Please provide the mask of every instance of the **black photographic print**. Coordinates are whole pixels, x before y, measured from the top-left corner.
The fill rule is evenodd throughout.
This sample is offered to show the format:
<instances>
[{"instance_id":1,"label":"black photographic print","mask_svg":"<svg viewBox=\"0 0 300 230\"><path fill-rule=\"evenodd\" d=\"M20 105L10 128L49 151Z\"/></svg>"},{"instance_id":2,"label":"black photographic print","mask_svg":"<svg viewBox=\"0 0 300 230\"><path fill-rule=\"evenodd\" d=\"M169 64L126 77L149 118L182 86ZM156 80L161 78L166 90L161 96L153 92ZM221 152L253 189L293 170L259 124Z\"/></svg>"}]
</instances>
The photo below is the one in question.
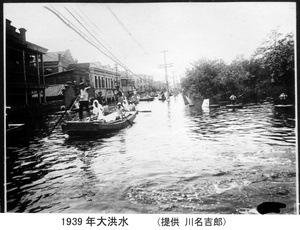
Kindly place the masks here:
<instances>
[{"instance_id":1,"label":"black photographic print","mask_svg":"<svg viewBox=\"0 0 300 230\"><path fill-rule=\"evenodd\" d=\"M230 2L142 3L75 3L3 3L4 33L4 131L5 141L3 189L1 196L1 212L14 213L185 214L298 214L297 200L298 194L296 119L297 105L295 46L296 36L296 2ZM74 220L64 220L67 225ZM180 226L192 224L180 222Z\"/></svg>"}]
</instances>

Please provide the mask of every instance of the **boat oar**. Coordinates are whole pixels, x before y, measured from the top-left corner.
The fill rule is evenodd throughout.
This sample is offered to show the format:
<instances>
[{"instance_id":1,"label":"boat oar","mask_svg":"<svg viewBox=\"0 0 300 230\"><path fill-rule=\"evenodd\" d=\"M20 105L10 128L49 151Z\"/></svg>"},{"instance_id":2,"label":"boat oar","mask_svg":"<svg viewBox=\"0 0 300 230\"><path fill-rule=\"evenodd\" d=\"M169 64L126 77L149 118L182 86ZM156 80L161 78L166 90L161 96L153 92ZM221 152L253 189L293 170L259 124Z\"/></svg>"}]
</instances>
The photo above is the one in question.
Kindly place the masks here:
<instances>
[{"instance_id":1,"label":"boat oar","mask_svg":"<svg viewBox=\"0 0 300 230\"><path fill-rule=\"evenodd\" d=\"M126 120L130 125L131 127L133 125L131 121L126 118L125 113L124 114L124 119L126 119Z\"/></svg>"},{"instance_id":2,"label":"boat oar","mask_svg":"<svg viewBox=\"0 0 300 230\"><path fill-rule=\"evenodd\" d=\"M71 111L74 106L76 103L79 96L79 94L75 99L72 105L69 110L66 109L65 111L56 123L53 128L52 128L48 134L49 136L51 134L54 129L55 129L57 125L68 111Z\"/></svg>"},{"instance_id":3,"label":"boat oar","mask_svg":"<svg viewBox=\"0 0 300 230\"><path fill-rule=\"evenodd\" d=\"M142 110L144 111L139 110L137 111L138 113L140 112L144 113L143 112L145 113L152 112L151 110Z\"/></svg>"}]
</instances>

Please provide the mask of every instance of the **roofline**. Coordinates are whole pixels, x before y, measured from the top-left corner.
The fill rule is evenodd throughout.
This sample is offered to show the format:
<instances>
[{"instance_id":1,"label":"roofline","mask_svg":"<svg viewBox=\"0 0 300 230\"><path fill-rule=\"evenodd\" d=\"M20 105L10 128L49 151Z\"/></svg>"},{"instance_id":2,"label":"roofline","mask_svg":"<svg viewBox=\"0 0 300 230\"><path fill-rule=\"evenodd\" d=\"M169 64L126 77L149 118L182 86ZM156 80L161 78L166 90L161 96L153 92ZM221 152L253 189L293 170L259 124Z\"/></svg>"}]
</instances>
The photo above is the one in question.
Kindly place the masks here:
<instances>
[{"instance_id":1,"label":"roofline","mask_svg":"<svg viewBox=\"0 0 300 230\"><path fill-rule=\"evenodd\" d=\"M44 74L45 77L57 75L63 74L67 72L71 72L75 70L76 69L69 69L67 70L66 70L62 72L53 73L45 75Z\"/></svg>"}]
</instances>

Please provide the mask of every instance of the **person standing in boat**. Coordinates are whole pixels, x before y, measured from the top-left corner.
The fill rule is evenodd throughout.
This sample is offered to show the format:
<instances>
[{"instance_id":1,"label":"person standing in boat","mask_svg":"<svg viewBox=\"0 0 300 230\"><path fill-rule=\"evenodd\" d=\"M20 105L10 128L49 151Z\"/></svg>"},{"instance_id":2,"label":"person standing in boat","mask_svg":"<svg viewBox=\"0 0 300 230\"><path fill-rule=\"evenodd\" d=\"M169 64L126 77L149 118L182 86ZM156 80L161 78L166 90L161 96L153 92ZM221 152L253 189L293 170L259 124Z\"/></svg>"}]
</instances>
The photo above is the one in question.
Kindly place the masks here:
<instances>
[{"instance_id":1,"label":"person standing in boat","mask_svg":"<svg viewBox=\"0 0 300 230\"><path fill-rule=\"evenodd\" d=\"M116 86L115 96L118 104L120 102L122 105L123 101L123 95L121 91L120 90L119 86Z\"/></svg>"},{"instance_id":2,"label":"person standing in boat","mask_svg":"<svg viewBox=\"0 0 300 230\"><path fill-rule=\"evenodd\" d=\"M281 93L279 97L279 98L284 106L285 105L287 104L286 100L287 102L288 95L284 93Z\"/></svg>"},{"instance_id":3,"label":"person standing in boat","mask_svg":"<svg viewBox=\"0 0 300 230\"><path fill-rule=\"evenodd\" d=\"M232 94L229 99L231 100L231 104L234 105L235 105L236 101L236 96L233 94Z\"/></svg>"},{"instance_id":4,"label":"person standing in boat","mask_svg":"<svg viewBox=\"0 0 300 230\"><path fill-rule=\"evenodd\" d=\"M88 117L90 117L89 100L89 96L88 89L92 88L90 86L86 86L82 81L79 86L80 87L80 91L79 108L79 119L82 120L83 118L83 109L84 107L88 114Z\"/></svg>"}]
</instances>

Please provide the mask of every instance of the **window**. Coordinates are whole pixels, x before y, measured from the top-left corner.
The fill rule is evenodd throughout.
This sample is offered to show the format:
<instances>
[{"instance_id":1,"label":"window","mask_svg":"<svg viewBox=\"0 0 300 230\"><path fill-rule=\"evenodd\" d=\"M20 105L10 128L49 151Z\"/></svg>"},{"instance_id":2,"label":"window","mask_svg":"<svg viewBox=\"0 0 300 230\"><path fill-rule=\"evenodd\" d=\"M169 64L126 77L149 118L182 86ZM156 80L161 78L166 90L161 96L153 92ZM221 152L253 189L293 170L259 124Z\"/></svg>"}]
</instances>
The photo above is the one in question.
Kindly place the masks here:
<instances>
[{"instance_id":1,"label":"window","mask_svg":"<svg viewBox=\"0 0 300 230\"><path fill-rule=\"evenodd\" d=\"M102 76L102 88L105 88L104 76L103 78Z\"/></svg>"},{"instance_id":2,"label":"window","mask_svg":"<svg viewBox=\"0 0 300 230\"><path fill-rule=\"evenodd\" d=\"M95 86L94 84L95 88L98 88L98 84L96 83L98 83L97 80L97 78L99 77L95 76Z\"/></svg>"}]
</instances>

